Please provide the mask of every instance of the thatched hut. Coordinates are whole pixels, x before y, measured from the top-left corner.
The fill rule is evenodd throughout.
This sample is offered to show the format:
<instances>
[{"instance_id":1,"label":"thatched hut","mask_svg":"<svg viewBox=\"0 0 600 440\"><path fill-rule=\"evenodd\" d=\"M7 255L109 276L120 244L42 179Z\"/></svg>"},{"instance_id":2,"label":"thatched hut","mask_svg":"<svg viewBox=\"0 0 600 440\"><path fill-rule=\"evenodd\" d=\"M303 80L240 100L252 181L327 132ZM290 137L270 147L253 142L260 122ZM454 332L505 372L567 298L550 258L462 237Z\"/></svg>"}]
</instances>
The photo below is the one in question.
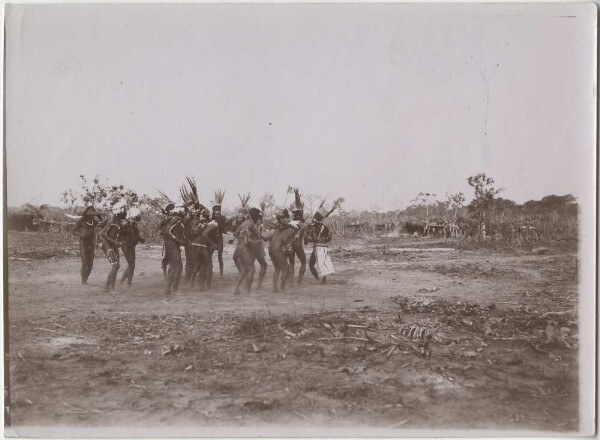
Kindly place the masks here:
<instances>
[{"instance_id":1,"label":"thatched hut","mask_svg":"<svg viewBox=\"0 0 600 440\"><path fill-rule=\"evenodd\" d=\"M16 208L8 208L7 213L7 230L26 231L35 231L39 230L40 220L44 219L40 209L30 204L26 204Z\"/></svg>"},{"instance_id":2,"label":"thatched hut","mask_svg":"<svg viewBox=\"0 0 600 440\"><path fill-rule=\"evenodd\" d=\"M38 207L28 203L19 207L13 208L8 208L7 213L7 226L8 230L25 231L49 231L52 226L56 226L61 230L64 225L69 225L69 222L65 222L65 217L63 209L45 204Z\"/></svg>"}]
</instances>

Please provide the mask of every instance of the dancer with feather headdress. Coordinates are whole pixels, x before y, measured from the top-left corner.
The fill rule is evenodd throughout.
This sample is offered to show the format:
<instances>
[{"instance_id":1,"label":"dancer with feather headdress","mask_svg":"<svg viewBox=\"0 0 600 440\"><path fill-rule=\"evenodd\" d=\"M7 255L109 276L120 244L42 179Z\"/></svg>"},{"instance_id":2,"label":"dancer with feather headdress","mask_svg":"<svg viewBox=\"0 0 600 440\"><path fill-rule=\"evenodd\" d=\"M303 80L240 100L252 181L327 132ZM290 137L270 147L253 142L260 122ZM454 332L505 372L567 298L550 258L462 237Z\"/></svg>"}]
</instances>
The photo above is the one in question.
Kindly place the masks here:
<instances>
[{"instance_id":1,"label":"dancer with feather headdress","mask_svg":"<svg viewBox=\"0 0 600 440\"><path fill-rule=\"evenodd\" d=\"M227 230L227 218L222 215L221 211L223 200L224 200L225 192L221 190L217 190L215 193L212 210L212 220L216 222L218 229L218 242L217 255L219 264L219 268L220 276L223 277L224 262L223 261L223 235Z\"/></svg>"},{"instance_id":2,"label":"dancer with feather headdress","mask_svg":"<svg viewBox=\"0 0 600 440\"><path fill-rule=\"evenodd\" d=\"M104 289L105 293L115 290L116 277L120 266L119 248L121 247L121 232L122 222L125 217L126 213L125 205L121 203L116 203L112 208L113 217L106 223L100 234L102 242L102 248L109 262L111 269L107 278Z\"/></svg>"},{"instance_id":3,"label":"dancer with feather headdress","mask_svg":"<svg viewBox=\"0 0 600 440\"><path fill-rule=\"evenodd\" d=\"M164 254L162 261L162 268L166 283L165 294L169 295L177 291L183 269L183 265L181 257L181 246L185 246L186 242L185 230L183 222L183 218L185 214L185 210L183 205L177 206L174 201L163 192L158 191L162 198L159 206L165 217L160 225L160 234L164 240L163 250Z\"/></svg>"},{"instance_id":4,"label":"dancer with feather headdress","mask_svg":"<svg viewBox=\"0 0 600 440\"><path fill-rule=\"evenodd\" d=\"M199 278L200 291L204 291L205 287L210 289L211 285L213 265L212 264L212 255L215 249L219 248L218 239L218 225L213 221L203 215L193 217L189 238L190 246L190 279L191 287L193 287L197 274Z\"/></svg>"},{"instance_id":5,"label":"dancer with feather headdress","mask_svg":"<svg viewBox=\"0 0 600 440\"><path fill-rule=\"evenodd\" d=\"M238 226L234 235L237 240L237 243L233 258L239 272L238 282L234 290L234 294L239 294L239 289L243 282L250 293L255 271L255 265L254 263L257 258L261 266L258 279L257 289L261 288L264 277L266 273L267 267L261 235L258 229L262 220L262 215L260 210L254 207L250 208L248 204L251 195L249 194L243 196L239 195L243 210L248 213L248 217Z\"/></svg>"},{"instance_id":6,"label":"dancer with feather headdress","mask_svg":"<svg viewBox=\"0 0 600 440\"><path fill-rule=\"evenodd\" d=\"M290 210L292 214L292 221L295 225L297 229L291 247L292 251L289 256L289 262L291 274L291 285L294 286L294 273L295 257L297 256L300 262L300 267L298 277L297 285L300 285L303 279L305 273L307 260L303 245L305 233L307 229L307 225L304 218L304 203L302 202L300 192L298 188L288 187L288 192L294 192L294 200L290 206Z\"/></svg>"},{"instance_id":7,"label":"dancer with feather headdress","mask_svg":"<svg viewBox=\"0 0 600 440\"><path fill-rule=\"evenodd\" d=\"M165 238L164 246L165 252L165 256L162 263L169 267L162 266L165 273L166 271L166 283L165 294L169 295L177 292L183 269L183 265L181 255L181 246L185 246L187 243L183 221L185 211L183 206L176 206L172 211L172 216L162 229L161 233Z\"/></svg>"},{"instance_id":8,"label":"dancer with feather headdress","mask_svg":"<svg viewBox=\"0 0 600 440\"><path fill-rule=\"evenodd\" d=\"M297 231L297 225L289 221L289 213L286 207L276 213L276 222L273 230L263 234L263 239L269 240L268 252L274 267L273 282L273 292L280 292L278 282L280 274L281 276L281 290L285 290L288 279L290 279L292 275L291 269L289 263L289 256L293 253L291 244Z\"/></svg>"},{"instance_id":9,"label":"dancer with feather headdress","mask_svg":"<svg viewBox=\"0 0 600 440\"><path fill-rule=\"evenodd\" d=\"M306 232L305 243L313 243L313 249L309 261L309 268L312 274L317 281L322 277L322 283L326 283L326 276L335 273L333 267L328 251L328 243L332 240L332 235L329 229L323 222L335 209L339 207L340 201L335 201L331 209L327 210L324 205L326 200L325 198L321 203L317 211L313 214L313 219L307 228Z\"/></svg>"},{"instance_id":10,"label":"dancer with feather headdress","mask_svg":"<svg viewBox=\"0 0 600 440\"><path fill-rule=\"evenodd\" d=\"M268 267L266 260L266 255L264 247L264 242L263 235L264 227L263 210L256 208L251 208L257 210L257 219L255 223L259 237L254 243L254 248L256 259L260 266L256 290L260 290Z\"/></svg>"},{"instance_id":11,"label":"dancer with feather headdress","mask_svg":"<svg viewBox=\"0 0 600 440\"><path fill-rule=\"evenodd\" d=\"M144 243L145 239L141 237L137 222L141 221L141 213L139 209L135 207L131 207L128 211L127 217L122 227L121 234L121 249L127 263L127 267L124 272L120 281L121 286L126 281L129 288L132 284L132 280L135 268L136 256L136 247L138 243Z\"/></svg>"},{"instance_id":12,"label":"dancer with feather headdress","mask_svg":"<svg viewBox=\"0 0 600 440\"><path fill-rule=\"evenodd\" d=\"M189 191L185 184L180 187L180 194L183 201L184 213L183 221L185 238L191 236L191 228L195 218L200 215L200 210L202 206L199 201L196 183L194 177L186 177L186 180L190 188ZM194 264L193 259L193 251L189 242L184 246L185 262L184 271L185 269L184 284L189 282L191 274L191 266Z\"/></svg>"},{"instance_id":13,"label":"dancer with feather headdress","mask_svg":"<svg viewBox=\"0 0 600 440\"><path fill-rule=\"evenodd\" d=\"M81 261L81 268L80 272L82 285L87 285L87 282L93 268L95 244L96 227L100 225L99 216L102 215L91 206L88 206L84 211L81 217L77 219L77 221L71 231L71 233L79 237L79 245Z\"/></svg>"},{"instance_id":14,"label":"dancer with feather headdress","mask_svg":"<svg viewBox=\"0 0 600 440\"><path fill-rule=\"evenodd\" d=\"M152 202L150 205L164 216L159 225L158 230L162 238L166 241L166 236L165 229L167 225L173 218L173 211L175 208L175 202L170 199L166 194L159 190L157 190L161 197L158 201ZM167 276L168 256L165 250L166 249L165 242L163 242L163 257L161 263L162 271L166 280Z\"/></svg>"}]
</instances>

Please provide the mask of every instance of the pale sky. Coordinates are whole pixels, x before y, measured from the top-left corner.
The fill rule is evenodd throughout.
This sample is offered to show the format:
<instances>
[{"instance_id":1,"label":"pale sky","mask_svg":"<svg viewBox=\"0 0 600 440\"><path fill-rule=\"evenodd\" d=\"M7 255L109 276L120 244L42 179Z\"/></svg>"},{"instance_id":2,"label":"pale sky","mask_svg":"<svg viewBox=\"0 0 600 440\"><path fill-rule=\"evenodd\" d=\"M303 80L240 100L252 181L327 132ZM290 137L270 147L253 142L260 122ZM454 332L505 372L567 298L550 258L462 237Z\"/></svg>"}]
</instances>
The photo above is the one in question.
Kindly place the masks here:
<instances>
[{"instance_id":1,"label":"pale sky","mask_svg":"<svg viewBox=\"0 0 600 440\"><path fill-rule=\"evenodd\" d=\"M8 206L29 202L58 204L62 190L77 186L79 174L99 175L155 197L157 188L175 196L186 175L195 174L205 203L217 188L226 189L225 207L236 206L238 192L252 192L257 197L270 190L281 203L288 185L299 186L304 192L344 196L348 209L399 209L419 192L464 192L472 199L465 178L482 171L493 177L505 190L501 195L521 203L553 193L579 195L594 184L594 32L596 8L592 5L408 5L376 4L316 5L107 4L101 5L6 5L6 137Z\"/></svg>"}]
</instances>

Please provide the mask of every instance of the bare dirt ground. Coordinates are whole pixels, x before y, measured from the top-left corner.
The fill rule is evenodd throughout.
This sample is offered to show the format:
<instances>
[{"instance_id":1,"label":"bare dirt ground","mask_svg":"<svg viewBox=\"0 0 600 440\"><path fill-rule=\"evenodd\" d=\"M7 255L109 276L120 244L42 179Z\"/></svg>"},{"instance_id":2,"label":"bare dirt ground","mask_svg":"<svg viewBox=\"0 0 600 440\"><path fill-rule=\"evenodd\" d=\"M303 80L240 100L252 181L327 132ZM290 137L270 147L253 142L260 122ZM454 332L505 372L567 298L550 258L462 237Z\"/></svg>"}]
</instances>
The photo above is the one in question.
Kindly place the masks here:
<instances>
[{"instance_id":1,"label":"bare dirt ground","mask_svg":"<svg viewBox=\"0 0 600 440\"><path fill-rule=\"evenodd\" d=\"M577 306L576 243L560 242L541 250L458 250L456 241L388 238L345 240L336 238L331 249L337 272L325 285L316 284L308 271L303 285L278 294L270 293L272 266L266 274L265 290L237 296L232 295L236 272L231 260L232 247L226 247L225 278L215 275L212 291L202 292L185 287L172 297L162 295L161 247L140 245L134 286L110 295L101 292L109 263L98 253L89 286L80 286L77 242L60 234L9 233L10 410L13 425L134 426L236 426L277 425L415 428L529 429L565 432L578 429Z\"/></svg>"}]
</instances>

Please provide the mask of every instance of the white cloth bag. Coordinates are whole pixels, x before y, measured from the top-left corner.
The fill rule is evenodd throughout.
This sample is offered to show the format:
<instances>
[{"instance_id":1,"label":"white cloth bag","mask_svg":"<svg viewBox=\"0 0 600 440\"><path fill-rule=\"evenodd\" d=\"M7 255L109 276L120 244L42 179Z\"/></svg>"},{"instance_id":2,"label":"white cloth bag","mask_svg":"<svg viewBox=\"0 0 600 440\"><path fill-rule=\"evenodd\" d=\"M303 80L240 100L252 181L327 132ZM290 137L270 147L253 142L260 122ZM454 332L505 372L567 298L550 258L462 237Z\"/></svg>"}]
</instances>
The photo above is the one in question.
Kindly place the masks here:
<instances>
[{"instance_id":1,"label":"white cloth bag","mask_svg":"<svg viewBox=\"0 0 600 440\"><path fill-rule=\"evenodd\" d=\"M328 247L321 245L317 245L315 249L316 255L316 269L319 277L323 277L329 275L334 274L335 272L331 259L328 252Z\"/></svg>"}]
</instances>

